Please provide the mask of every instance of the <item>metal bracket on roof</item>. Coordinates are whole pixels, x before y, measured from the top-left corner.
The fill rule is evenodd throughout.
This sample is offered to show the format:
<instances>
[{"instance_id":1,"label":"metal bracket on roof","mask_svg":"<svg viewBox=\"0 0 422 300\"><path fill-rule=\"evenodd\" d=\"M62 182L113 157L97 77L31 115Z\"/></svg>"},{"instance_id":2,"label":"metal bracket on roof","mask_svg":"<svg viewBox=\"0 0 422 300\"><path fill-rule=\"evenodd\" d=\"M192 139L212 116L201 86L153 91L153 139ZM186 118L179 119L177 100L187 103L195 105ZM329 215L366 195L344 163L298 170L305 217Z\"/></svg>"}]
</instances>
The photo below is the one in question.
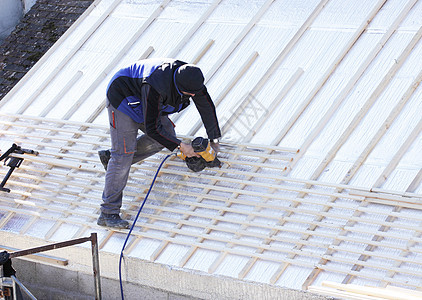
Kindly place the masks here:
<instances>
[{"instance_id":1,"label":"metal bracket on roof","mask_svg":"<svg viewBox=\"0 0 422 300\"><path fill-rule=\"evenodd\" d=\"M14 153L21 154L29 154L38 155L38 152L33 150L25 149L24 149L19 146L15 144L14 144L0 157L0 161L4 160L4 164L8 166L10 168L0 185L0 190L6 192L10 192L10 189L4 187L8 179L9 179L15 168L19 168L23 160L23 158L19 157L9 156Z\"/></svg>"}]
</instances>

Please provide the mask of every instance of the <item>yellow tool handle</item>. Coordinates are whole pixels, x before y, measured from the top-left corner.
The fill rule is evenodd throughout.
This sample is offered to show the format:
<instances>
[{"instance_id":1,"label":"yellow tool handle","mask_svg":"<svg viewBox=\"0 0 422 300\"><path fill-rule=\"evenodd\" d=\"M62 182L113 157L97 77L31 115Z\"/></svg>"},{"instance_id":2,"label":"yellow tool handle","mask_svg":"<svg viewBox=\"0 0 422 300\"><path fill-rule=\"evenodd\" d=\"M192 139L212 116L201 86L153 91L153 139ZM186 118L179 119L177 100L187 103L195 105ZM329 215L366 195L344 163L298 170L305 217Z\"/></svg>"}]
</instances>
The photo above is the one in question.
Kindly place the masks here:
<instances>
[{"instance_id":1,"label":"yellow tool handle","mask_svg":"<svg viewBox=\"0 0 422 300\"><path fill-rule=\"evenodd\" d=\"M177 157L181 158L183 160L187 159L186 158L186 156L181 150L179 151L181 152L177 153Z\"/></svg>"},{"instance_id":2,"label":"yellow tool handle","mask_svg":"<svg viewBox=\"0 0 422 300\"><path fill-rule=\"evenodd\" d=\"M207 146L207 147L204 151L200 152L196 152L204 158L207 162L214 161L216 154L212 147L211 146L209 142Z\"/></svg>"}]
</instances>

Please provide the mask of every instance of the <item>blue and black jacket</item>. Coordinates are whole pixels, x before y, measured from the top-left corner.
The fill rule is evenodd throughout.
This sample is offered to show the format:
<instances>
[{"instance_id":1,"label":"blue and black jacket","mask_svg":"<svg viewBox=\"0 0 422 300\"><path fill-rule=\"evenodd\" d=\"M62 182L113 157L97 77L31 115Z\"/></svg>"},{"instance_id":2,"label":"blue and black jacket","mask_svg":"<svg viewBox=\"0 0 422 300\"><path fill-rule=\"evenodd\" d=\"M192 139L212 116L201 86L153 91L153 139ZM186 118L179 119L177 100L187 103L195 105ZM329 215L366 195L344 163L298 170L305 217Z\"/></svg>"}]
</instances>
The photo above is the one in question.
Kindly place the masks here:
<instances>
[{"instance_id":1,"label":"blue and black jacket","mask_svg":"<svg viewBox=\"0 0 422 300\"><path fill-rule=\"evenodd\" d=\"M182 142L172 134L165 131L161 125L161 116L179 112L188 106L190 102L190 97L182 94L176 85L174 75L178 68L187 63L178 60L162 59L149 59L141 60L127 67L123 68L116 73L110 82L107 89L107 97L111 105L115 108L131 117L136 123L145 123L146 133L171 151L172 151ZM221 137L221 133L218 122L215 107L213 102L205 87L202 91L196 94L192 98L199 112L207 133L209 139L213 139Z\"/></svg>"}]
</instances>

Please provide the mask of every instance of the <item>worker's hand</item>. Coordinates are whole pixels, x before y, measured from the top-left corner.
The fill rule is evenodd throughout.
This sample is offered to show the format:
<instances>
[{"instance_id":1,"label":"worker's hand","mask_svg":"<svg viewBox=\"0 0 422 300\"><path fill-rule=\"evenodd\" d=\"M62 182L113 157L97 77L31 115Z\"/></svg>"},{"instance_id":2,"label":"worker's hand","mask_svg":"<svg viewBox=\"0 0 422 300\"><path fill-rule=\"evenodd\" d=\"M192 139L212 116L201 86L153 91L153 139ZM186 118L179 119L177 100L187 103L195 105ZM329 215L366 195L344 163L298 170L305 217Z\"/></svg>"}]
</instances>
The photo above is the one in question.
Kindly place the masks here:
<instances>
[{"instance_id":1,"label":"worker's hand","mask_svg":"<svg viewBox=\"0 0 422 300\"><path fill-rule=\"evenodd\" d=\"M220 144L218 143L211 142L210 144L212 148L216 154L219 153L220 149Z\"/></svg>"},{"instance_id":2,"label":"worker's hand","mask_svg":"<svg viewBox=\"0 0 422 300\"><path fill-rule=\"evenodd\" d=\"M191 145L181 142L180 145L180 151L185 155L188 157L200 157L200 155L194 151L193 147Z\"/></svg>"}]
</instances>

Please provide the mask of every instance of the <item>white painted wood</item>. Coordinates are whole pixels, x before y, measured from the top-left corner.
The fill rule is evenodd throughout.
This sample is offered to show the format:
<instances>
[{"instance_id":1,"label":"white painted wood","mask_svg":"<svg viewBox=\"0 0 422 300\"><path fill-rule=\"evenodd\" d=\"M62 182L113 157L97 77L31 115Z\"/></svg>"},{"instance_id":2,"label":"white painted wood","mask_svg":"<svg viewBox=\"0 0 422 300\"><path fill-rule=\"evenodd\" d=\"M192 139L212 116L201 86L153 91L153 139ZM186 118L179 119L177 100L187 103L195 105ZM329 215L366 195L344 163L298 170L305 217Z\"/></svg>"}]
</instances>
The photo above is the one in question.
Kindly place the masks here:
<instances>
[{"instance_id":1,"label":"white painted wood","mask_svg":"<svg viewBox=\"0 0 422 300\"><path fill-rule=\"evenodd\" d=\"M420 134L422 130L422 119L421 119L405 141L400 148L396 153L394 157L385 170L381 175L376 182L375 186L381 186L389 175L398 164L407 149L413 144Z\"/></svg>"},{"instance_id":2,"label":"white painted wood","mask_svg":"<svg viewBox=\"0 0 422 300\"><path fill-rule=\"evenodd\" d=\"M176 58L177 56L183 48L187 43L193 36L214 11L217 7L221 1L222 0L215 0L209 7L205 12L196 22L186 34L183 38L173 49L170 53L169 57ZM192 63L196 64L199 60L199 58L197 62L196 60Z\"/></svg>"},{"instance_id":3,"label":"white painted wood","mask_svg":"<svg viewBox=\"0 0 422 300\"><path fill-rule=\"evenodd\" d=\"M407 43L412 35L418 34L421 5L415 0L408 0L405 6L393 1L386 1L369 24L370 18L353 20L353 16L366 17L379 3L365 2L350 13L351 3L324 0L296 3L294 7L287 1L262 1L251 11L230 1L209 1L207 11L194 24L180 16L191 14L191 4L174 1L158 8L161 2L117 5L106 17L101 15L115 1L109 0L95 16L89 15L85 20L98 27L109 29L100 47L90 46L100 39L95 29L86 39L66 62L57 61L56 75L73 70L58 89L45 82L45 88L36 91L50 75L43 67L53 64L54 52L11 94L7 105L0 105L0 139L38 150L39 156L21 155L25 160L6 184L13 190L10 194L0 193L0 230L14 230L13 224L19 224L18 235L31 235L35 227L44 222L51 225L39 234L46 240L57 239L64 226L72 227L71 236L78 237L89 231L102 231L99 245L105 252L114 249L126 231L105 229L96 225L105 173L96 151L110 145L108 125L88 124L104 115L104 96L97 89L108 75L100 72L123 59L115 58L129 53L136 59L132 46L106 44L117 36L112 30L127 22L146 27L131 44L154 45L144 52L147 57L182 51L208 68L213 75L207 86L212 94L221 93L221 103L236 107L226 95L230 92L235 100L248 93L269 99L268 105L279 106L301 103L313 89L319 99L338 93L327 92L327 87L343 86L334 103L321 118L313 96L305 114L318 125L295 123L295 131L288 130L282 147L277 146L282 124L267 124L274 112L270 111L255 121L256 129L245 134L247 141L252 137L265 141L260 145L222 140L220 157L225 166L196 173L188 171L183 161L173 156L164 164L150 198L146 204L125 253L137 260L135 253L149 253L146 259L152 262L191 268L260 283L268 282L299 287L332 276L346 281L373 282L383 286L391 284L418 289L421 277L420 247L422 232L420 183L422 179L419 159L404 156L420 146L420 124L405 118L410 109L413 118L420 110L419 100L421 93L418 76L421 66L417 59L422 51L420 43L413 39L414 47L408 49L409 58L397 60L402 66L392 72L383 68L390 65L388 51ZM315 147L319 137L344 105L350 106L348 96L354 88L379 107L380 92L401 101L393 109L397 114L381 112L374 128L366 128L373 140L348 146L357 156L345 161L336 161L337 178L334 170L313 178L311 173L331 150ZM123 202L122 217L133 219L159 163L170 152L164 151L132 167ZM390 133L379 126L409 127L402 148L393 149L394 158L367 161L366 157L379 145L380 136ZM35 99L53 89L56 93L46 98L38 116L29 116L30 110L20 106L32 104L18 98L31 84L34 89L26 95ZM46 118L54 102L62 96L74 99L65 109L66 120ZM90 61L83 59L85 52L92 58L94 50L105 59L95 76L86 71L93 67ZM76 121L73 104L94 101L93 110L85 113ZM391 190L389 182L399 180L403 174L409 184L409 191ZM234 54L239 55L240 63L229 79L223 73ZM334 32L342 45L349 42L350 48L322 47ZM167 41L166 25L181 28L181 39ZM364 177L380 179L375 186L352 186L349 178L365 184ZM90 83L75 96L70 88L82 80ZM354 130L358 129L370 105L358 113ZM184 43L194 36L198 47L184 48ZM293 118L295 110L284 107L285 119ZM378 82L381 77L383 81L372 95L371 79ZM364 28L355 44L345 37L354 37ZM192 140L193 136L182 131L181 139ZM139 13L147 4L152 15ZM0 165L0 178L6 174L8 168ZM19 104L15 112L9 105L12 100ZM318 70L327 67L333 72L320 74ZM312 39L312 46L307 38L315 35L323 41ZM343 49L344 58L332 54ZM356 66L343 67L351 61L357 61ZM343 9L349 12L341 23ZM240 34L227 28L244 29ZM264 274L263 266L275 274ZM208 252L213 253L212 259L204 258ZM297 140L291 138L293 132L298 133ZM156 43L158 27L161 40ZM337 56L339 65L331 64ZM242 121L232 117L232 124ZM128 6L140 11L129 12ZM325 89L316 89L320 82ZM348 171L350 178L341 176ZM149 19L155 26L147 26Z\"/></svg>"},{"instance_id":4,"label":"white painted wood","mask_svg":"<svg viewBox=\"0 0 422 300\"><path fill-rule=\"evenodd\" d=\"M227 59L234 51L239 45L245 37L252 29L260 19L266 12L271 6L275 0L267 0L262 6L252 19L247 24L242 31L233 41L226 50L216 61L212 68L205 74L206 82L210 81L217 71L224 63Z\"/></svg>"},{"instance_id":5,"label":"white painted wood","mask_svg":"<svg viewBox=\"0 0 422 300\"><path fill-rule=\"evenodd\" d=\"M422 34L422 26L415 34L413 38L407 46L403 51L398 59L396 64L392 65L390 69L383 79L373 92L370 97L365 104L355 116L354 118L342 135L337 141L333 147L332 147L323 161L314 172L311 179L317 179L334 157L340 148L349 137L359 123L364 117L368 111L384 90L387 85L391 81L393 77L404 63L408 57L412 49L414 48L421 38ZM379 186L376 183L375 186Z\"/></svg>"},{"instance_id":6,"label":"white painted wood","mask_svg":"<svg viewBox=\"0 0 422 300\"><path fill-rule=\"evenodd\" d=\"M352 167L347 173L345 177L342 182L343 184L347 184L350 180L356 173L363 163L367 158L370 153L387 131L391 125L400 113L422 80L422 70L412 83L403 96L399 102L392 110L390 114L374 136L371 141L366 147Z\"/></svg>"},{"instance_id":7,"label":"white painted wood","mask_svg":"<svg viewBox=\"0 0 422 300\"><path fill-rule=\"evenodd\" d=\"M118 63L128 52L135 43L144 32L156 19L165 8L170 1L171 0L164 0L156 9L144 23L139 27L135 33L127 42L116 55L112 60L104 69L100 74L90 85L83 93L78 100L77 99L64 115L62 119L66 120L71 118L72 116L77 110L83 101L96 89L100 82L101 82L109 75L111 71ZM147 52L149 48L148 47Z\"/></svg>"},{"instance_id":8,"label":"white painted wood","mask_svg":"<svg viewBox=\"0 0 422 300\"><path fill-rule=\"evenodd\" d=\"M286 84L276 97L275 96L274 101L268 106L273 108L279 106L281 101L283 100L297 82L304 72L305 71L301 68L297 68L299 69L293 74L291 78ZM256 123L253 128L254 129L250 131L245 138L245 141L251 140L254 135L262 128L262 126L269 117L274 110L267 114L262 116Z\"/></svg>"},{"instance_id":9,"label":"white painted wood","mask_svg":"<svg viewBox=\"0 0 422 300\"><path fill-rule=\"evenodd\" d=\"M273 74L274 72L280 65L290 52L296 45L303 35L309 28L309 27L318 16L330 0L321 0L299 29L297 31L283 50L276 58L273 63L270 67L264 74L264 75L256 84L251 90L251 95L256 95L262 88Z\"/></svg>"},{"instance_id":10,"label":"white painted wood","mask_svg":"<svg viewBox=\"0 0 422 300\"><path fill-rule=\"evenodd\" d=\"M199 52L195 57L192 63L197 65L202 58L208 51L212 46L214 44L215 40L210 39Z\"/></svg>"},{"instance_id":11,"label":"white painted wood","mask_svg":"<svg viewBox=\"0 0 422 300\"><path fill-rule=\"evenodd\" d=\"M408 3L394 22L376 45L362 63L357 71L352 76L347 84L343 89L323 118L319 121L317 126L313 130L301 147L300 147L302 151L297 160L292 163L292 169L296 164L302 155L306 153L306 152L315 139L320 133L349 94L358 81L383 48L387 42L397 30L398 27L403 20L408 14L410 10L414 5L416 1L409 1Z\"/></svg>"},{"instance_id":12,"label":"white painted wood","mask_svg":"<svg viewBox=\"0 0 422 300\"><path fill-rule=\"evenodd\" d=\"M249 68L251 66L258 56L258 52L253 52L246 61L236 74L226 86L223 91L219 94L217 99L214 102L217 107L223 100L226 96ZM227 131L227 127L231 125L232 119L231 117L225 124L221 124L221 130L223 135ZM203 123L201 123L194 125L189 135L194 135L199 129L202 124ZM242 103L235 112L232 116L236 118L239 114L238 110L243 108L244 103Z\"/></svg>"}]
</instances>

